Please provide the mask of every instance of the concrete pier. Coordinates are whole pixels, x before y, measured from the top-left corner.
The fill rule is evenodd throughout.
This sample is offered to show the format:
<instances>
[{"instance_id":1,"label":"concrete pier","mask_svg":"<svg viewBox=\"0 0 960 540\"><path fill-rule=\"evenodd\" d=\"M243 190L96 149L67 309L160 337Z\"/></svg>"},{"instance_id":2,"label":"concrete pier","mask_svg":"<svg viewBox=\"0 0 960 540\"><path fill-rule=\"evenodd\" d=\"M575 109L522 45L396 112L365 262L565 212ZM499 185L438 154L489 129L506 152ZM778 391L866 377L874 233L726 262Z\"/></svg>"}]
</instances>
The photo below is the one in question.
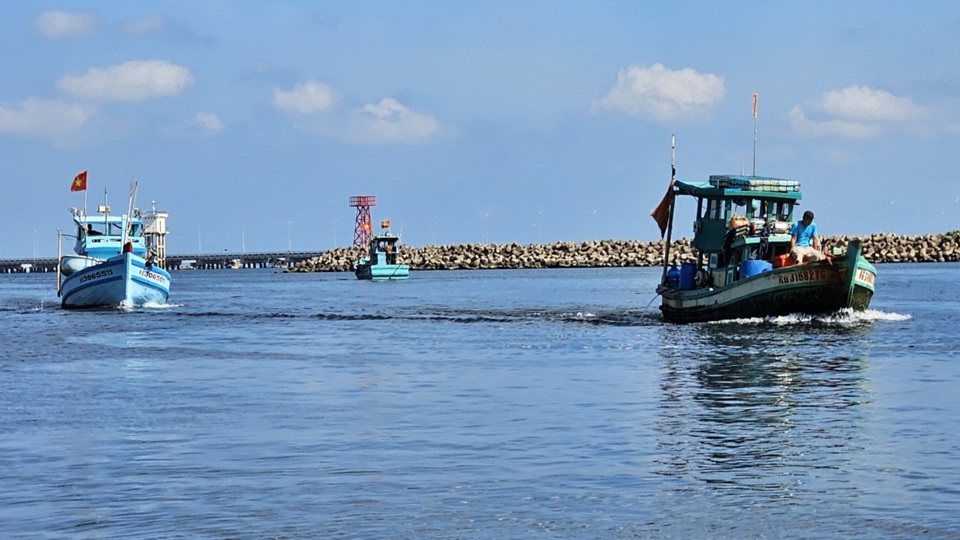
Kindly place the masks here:
<instances>
[{"instance_id":1,"label":"concrete pier","mask_svg":"<svg viewBox=\"0 0 960 540\"><path fill-rule=\"evenodd\" d=\"M662 266L664 241L645 242L641 241L606 240L577 243L561 242L549 244L475 244L413 247L405 246L401 252L401 259L413 270L560 268L579 267L639 267ZM960 232L944 234L917 236L902 236L891 234L876 234L868 236L837 236L824 238L825 248L845 246L850 240L857 239L863 243L865 257L874 263L923 262L960 262ZM289 268L289 272L332 272L352 270L354 262L365 253L363 249L350 247L326 251L315 257L295 263ZM671 262L678 265L685 261L696 259L688 237L674 242L671 248Z\"/></svg>"},{"instance_id":2,"label":"concrete pier","mask_svg":"<svg viewBox=\"0 0 960 540\"><path fill-rule=\"evenodd\" d=\"M403 246L401 257L414 270L558 268L567 267L641 267L662 265L663 241L604 240L584 242L559 242L548 244L469 244L414 247ZM353 265L367 251L356 246L325 251L222 254L167 255L167 270L245 268L280 268L290 272L329 272L352 271ZM874 263L925 262L960 262L960 231L936 235L908 236L883 233L866 236L836 236L824 238L825 247L842 246L856 238L863 243L865 257ZM16 259L0 260L0 273L27 272L56 272L56 259ZM671 248L671 262L678 265L682 262L695 260L689 237L674 242Z\"/></svg>"}]
</instances>

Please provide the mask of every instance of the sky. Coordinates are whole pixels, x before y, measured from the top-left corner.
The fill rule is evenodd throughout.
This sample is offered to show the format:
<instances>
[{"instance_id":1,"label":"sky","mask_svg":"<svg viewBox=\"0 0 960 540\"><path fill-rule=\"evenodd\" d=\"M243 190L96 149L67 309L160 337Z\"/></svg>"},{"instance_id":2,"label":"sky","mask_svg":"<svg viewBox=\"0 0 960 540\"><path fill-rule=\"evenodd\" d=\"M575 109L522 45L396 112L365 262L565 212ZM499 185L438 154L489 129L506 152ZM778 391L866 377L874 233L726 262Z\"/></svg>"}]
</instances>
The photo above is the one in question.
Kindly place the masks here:
<instances>
[{"instance_id":1,"label":"sky","mask_svg":"<svg viewBox=\"0 0 960 540\"><path fill-rule=\"evenodd\" d=\"M803 194L800 208L813 210L822 235L936 234L960 228L960 2L820 1L439 1L122 1L6 2L0 22L0 150L5 208L0 214L0 258L57 255L57 229L72 230L69 207L84 207L84 193L70 193L71 181L88 170L87 206L125 207L130 182L139 181L137 207L168 211L168 254L319 251L353 244L357 214L348 198L374 194L373 222L388 220L407 245L622 240L658 241L661 234L650 214L667 189L674 154L678 180L705 181L712 174L750 174L799 180ZM692 209L679 208L674 237L692 236Z\"/></svg>"}]
</instances>

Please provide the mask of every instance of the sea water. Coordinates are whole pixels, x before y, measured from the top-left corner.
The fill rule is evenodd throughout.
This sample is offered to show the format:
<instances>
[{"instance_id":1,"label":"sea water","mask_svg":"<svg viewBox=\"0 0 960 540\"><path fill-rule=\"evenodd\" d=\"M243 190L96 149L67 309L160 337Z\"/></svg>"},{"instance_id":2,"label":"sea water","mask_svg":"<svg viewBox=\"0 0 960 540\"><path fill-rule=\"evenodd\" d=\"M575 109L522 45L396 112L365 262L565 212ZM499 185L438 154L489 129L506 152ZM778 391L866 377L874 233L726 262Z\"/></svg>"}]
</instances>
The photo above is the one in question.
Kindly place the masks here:
<instances>
[{"instance_id":1,"label":"sea water","mask_svg":"<svg viewBox=\"0 0 960 540\"><path fill-rule=\"evenodd\" d=\"M59 307L53 274L0 275L0 538L483 538L955 538L960 536L960 339L960 264L878 265L877 292L869 312L678 325L663 322L654 291L662 272L656 268L413 272L405 282L374 283L356 280L350 273L286 274L270 270L192 270L173 273L170 304L130 310L64 311Z\"/></svg>"}]
</instances>

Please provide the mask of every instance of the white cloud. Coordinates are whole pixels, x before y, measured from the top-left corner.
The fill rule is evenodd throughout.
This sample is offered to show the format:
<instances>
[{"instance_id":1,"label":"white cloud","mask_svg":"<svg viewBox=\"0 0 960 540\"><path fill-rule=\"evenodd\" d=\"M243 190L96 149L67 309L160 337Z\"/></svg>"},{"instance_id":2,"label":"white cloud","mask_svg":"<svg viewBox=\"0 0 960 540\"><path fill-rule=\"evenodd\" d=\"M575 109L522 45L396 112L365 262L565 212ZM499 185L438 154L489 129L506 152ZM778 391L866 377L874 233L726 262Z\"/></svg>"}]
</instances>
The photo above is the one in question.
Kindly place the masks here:
<instances>
[{"instance_id":1,"label":"white cloud","mask_svg":"<svg viewBox=\"0 0 960 540\"><path fill-rule=\"evenodd\" d=\"M412 110L393 98L385 98L374 104L369 104L349 112L340 112L335 109L335 93L329 85L313 81L296 84L289 92L275 87L273 102L274 108L302 116L298 127L317 134L336 137L353 144L363 145L406 144L424 141L441 132L441 124L431 115Z\"/></svg>"},{"instance_id":2,"label":"white cloud","mask_svg":"<svg viewBox=\"0 0 960 540\"><path fill-rule=\"evenodd\" d=\"M6 133L20 136L50 138L61 138L83 126L91 115L90 111L82 107L55 101L30 98L23 101L16 107L0 102L0 133Z\"/></svg>"},{"instance_id":3,"label":"white cloud","mask_svg":"<svg viewBox=\"0 0 960 540\"><path fill-rule=\"evenodd\" d=\"M362 145L372 145L422 142L439 133L441 128L440 123L431 115L414 111L392 98L385 98L376 104L369 104L354 111L350 116L343 138L349 142Z\"/></svg>"},{"instance_id":4,"label":"white cloud","mask_svg":"<svg viewBox=\"0 0 960 540\"><path fill-rule=\"evenodd\" d=\"M901 123L922 121L925 112L922 107L917 106L910 98L898 97L886 91L865 86L853 85L840 89L828 90L821 95L820 99L809 106L811 113L806 112L803 107L797 106L790 112L789 119L794 129L798 134L818 137L838 137L854 139L863 139L878 136L882 131L884 124L897 122Z\"/></svg>"},{"instance_id":5,"label":"white cloud","mask_svg":"<svg viewBox=\"0 0 960 540\"><path fill-rule=\"evenodd\" d=\"M818 137L835 136L853 139L864 139L874 137L880 133L880 127L875 124L838 119L831 119L819 121L809 119L801 108L797 106L792 109L789 114L789 120L795 132L802 135Z\"/></svg>"},{"instance_id":6,"label":"white cloud","mask_svg":"<svg viewBox=\"0 0 960 540\"><path fill-rule=\"evenodd\" d=\"M274 89L273 105L277 108L284 111L305 115L326 111L332 107L334 100L334 93L328 85L313 81L298 83L291 91L284 91L278 88Z\"/></svg>"},{"instance_id":7,"label":"white cloud","mask_svg":"<svg viewBox=\"0 0 960 540\"><path fill-rule=\"evenodd\" d=\"M34 29L40 34L51 39L82 36L92 34L98 26L98 20L95 15L83 13L70 13L59 11L49 11L41 14L33 22Z\"/></svg>"},{"instance_id":8,"label":"white cloud","mask_svg":"<svg viewBox=\"0 0 960 540\"><path fill-rule=\"evenodd\" d=\"M75 96L94 99L125 101L139 101L152 98L165 97L178 94L195 80L188 68L163 60L130 61L105 68L90 68L82 76L65 75L56 82L57 87Z\"/></svg>"},{"instance_id":9,"label":"white cloud","mask_svg":"<svg viewBox=\"0 0 960 540\"><path fill-rule=\"evenodd\" d=\"M133 35L142 35L154 33L163 30L165 23L164 18L157 15L145 17L141 19L132 20L122 23L121 28L123 32Z\"/></svg>"},{"instance_id":10,"label":"white cloud","mask_svg":"<svg viewBox=\"0 0 960 540\"><path fill-rule=\"evenodd\" d=\"M691 116L704 112L719 102L726 94L723 78L713 74L702 74L692 69L671 70L658 63L648 67L635 65L619 71L616 84L604 97L594 100L591 106L591 112L607 110L620 112L631 116L663 122Z\"/></svg>"},{"instance_id":11,"label":"white cloud","mask_svg":"<svg viewBox=\"0 0 960 540\"><path fill-rule=\"evenodd\" d=\"M208 112L199 112L195 115L193 123L202 127L202 128L212 132L221 132L224 126L218 116L218 115Z\"/></svg>"},{"instance_id":12,"label":"white cloud","mask_svg":"<svg viewBox=\"0 0 960 540\"><path fill-rule=\"evenodd\" d=\"M915 105L910 98L897 97L886 91L863 86L852 85L842 89L824 92L817 108L828 115L843 118L867 121L886 121L895 122L915 119L922 114L921 108Z\"/></svg>"}]
</instances>

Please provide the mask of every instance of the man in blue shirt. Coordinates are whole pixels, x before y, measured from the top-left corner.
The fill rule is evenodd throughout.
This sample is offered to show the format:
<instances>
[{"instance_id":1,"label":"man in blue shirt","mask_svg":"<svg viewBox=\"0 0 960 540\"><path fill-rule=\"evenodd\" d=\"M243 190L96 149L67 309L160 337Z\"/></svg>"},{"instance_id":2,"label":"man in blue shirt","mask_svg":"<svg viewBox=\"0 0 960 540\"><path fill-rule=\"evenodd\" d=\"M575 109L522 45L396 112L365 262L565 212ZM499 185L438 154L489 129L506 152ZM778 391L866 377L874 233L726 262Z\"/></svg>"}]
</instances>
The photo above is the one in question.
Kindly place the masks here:
<instances>
[{"instance_id":1,"label":"man in blue shirt","mask_svg":"<svg viewBox=\"0 0 960 540\"><path fill-rule=\"evenodd\" d=\"M814 213L808 210L804 212L802 220L794 224L791 230L791 234L790 255L796 264L820 260L824 257L820 251L820 238L816 223L814 223Z\"/></svg>"}]
</instances>

